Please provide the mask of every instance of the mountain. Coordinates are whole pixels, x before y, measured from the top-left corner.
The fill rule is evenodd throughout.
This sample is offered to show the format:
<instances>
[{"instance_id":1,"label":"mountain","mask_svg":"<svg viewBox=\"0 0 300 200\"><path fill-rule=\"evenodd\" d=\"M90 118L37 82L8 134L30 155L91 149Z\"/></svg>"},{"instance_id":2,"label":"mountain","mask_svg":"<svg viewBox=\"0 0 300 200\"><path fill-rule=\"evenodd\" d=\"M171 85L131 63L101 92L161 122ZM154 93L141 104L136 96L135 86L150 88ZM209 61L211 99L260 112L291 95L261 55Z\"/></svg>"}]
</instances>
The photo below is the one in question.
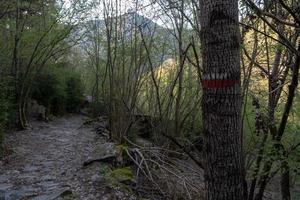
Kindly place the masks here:
<instances>
[{"instance_id":1,"label":"mountain","mask_svg":"<svg viewBox=\"0 0 300 200\"><path fill-rule=\"evenodd\" d=\"M118 17L117 23L118 31L123 34L125 41L131 41L131 39L135 37L135 33L140 38L142 33L144 38L148 38L147 41L147 45L150 41L149 38L152 38L151 45L157 47L157 52L153 53L153 49L152 52L151 57L154 67L159 65L163 61L173 57L175 50L175 38L171 33L170 35L170 30L159 25L152 20L148 18L133 11L130 11ZM94 45L93 41L96 37L97 34L102 35L104 40L106 36L106 31L105 20L99 19L94 19L83 23L80 28L77 32L78 35L84 35L80 43L76 48L76 52L81 52L81 54L86 55L86 50L92 50ZM102 55L106 57L106 50L104 46L100 50ZM164 53L158 52L158 49L164 49ZM116 21L116 18L111 18L107 20ZM120 43L122 39L121 37L120 39Z\"/></svg>"}]
</instances>

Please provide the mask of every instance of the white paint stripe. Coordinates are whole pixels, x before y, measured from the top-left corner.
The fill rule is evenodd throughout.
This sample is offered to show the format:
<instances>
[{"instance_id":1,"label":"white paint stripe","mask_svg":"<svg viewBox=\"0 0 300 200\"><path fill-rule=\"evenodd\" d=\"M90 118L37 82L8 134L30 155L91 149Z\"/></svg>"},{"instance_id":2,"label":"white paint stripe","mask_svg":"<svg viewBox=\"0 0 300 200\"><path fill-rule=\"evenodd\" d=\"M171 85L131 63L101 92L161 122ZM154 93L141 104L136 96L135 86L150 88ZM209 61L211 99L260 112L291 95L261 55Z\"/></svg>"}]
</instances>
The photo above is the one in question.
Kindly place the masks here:
<instances>
[{"instance_id":1,"label":"white paint stripe","mask_svg":"<svg viewBox=\"0 0 300 200\"><path fill-rule=\"evenodd\" d=\"M202 76L202 79L205 80L222 80L227 79L229 78L229 74L227 73L214 73L210 74L207 74Z\"/></svg>"}]
</instances>

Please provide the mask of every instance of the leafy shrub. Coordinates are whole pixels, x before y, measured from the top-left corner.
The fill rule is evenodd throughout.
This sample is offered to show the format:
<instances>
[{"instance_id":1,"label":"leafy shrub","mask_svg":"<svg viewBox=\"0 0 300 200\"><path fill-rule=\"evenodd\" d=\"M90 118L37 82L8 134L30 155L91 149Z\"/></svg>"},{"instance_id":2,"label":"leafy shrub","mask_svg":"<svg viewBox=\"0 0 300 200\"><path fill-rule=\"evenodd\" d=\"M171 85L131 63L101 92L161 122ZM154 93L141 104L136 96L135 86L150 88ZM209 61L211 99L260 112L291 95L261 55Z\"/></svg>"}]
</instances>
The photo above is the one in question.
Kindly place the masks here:
<instances>
[{"instance_id":1,"label":"leafy shrub","mask_svg":"<svg viewBox=\"0 0 300 200\"><path fill-rule=\"evenodd\" d=\"M9 110L10 104L11 104L9 95L8 90L9 92L9 80L3 78L3 77L1 78L0 79L0 158L2 155L2 145L4 137L4 133L6 128L9 123L9 114L10 116Z\"/></svg>"},{"instance_id":2,"label":"leafy shrub","mask_svg":"<svg viewBox=\"0 0 300 200\"><path fill-rule=\"evenodd\" d=\"M83 86L81 80L79 76L73 76L69 78L66 83L66 108L68 112L78 112L80 108L80 106L83 101Z\"/></svg>"},{"instance_id":3,"label":"leafy shrub","mask_svg":"<svg viewBox=\"0 0 300 200\"><path fill-rule=\"evenodd\" d=\"M95 117L99 116L99 112L100 113L103 115L108 115L107 108L104 103L103 101L99 101L98 103L96 102L92 102L89 107L89 113L93 116L91 117Z\"/></svg>"},{"instance_id":4,"label":"leafy shrub","mask_svg":"<svg viewBox=\"0 0 300 200\"><path fill-rule=\"evenodd\" d=\"M69 69L53 67L48 70L46 70L38 75L37 76L34 83L34 87L32 95L32 98L38 101L38 103L45 106L47 110L47 114L61 115L67 112L77 112L79 109L83 99L83 92L84 92L80 76Z\"/></svg>"},{"instance_id":5,"label":"leafy shrub","mask_svg":"<svg viewBox=\"0 0 300 200\"><path fill-rule=\"evenodd\" d=\"M47 113L53 113L53 110L61 110L54 107L53 108L53 103L55 102L55 106L59 104L54 101L55 100L59 97L64 100L64 96L59 95L59 85L64 84L62 83L61 83L56 75L50 72L40 74L36 77L34 91L32 97L36 100L37 100L39 104L44 105L47 109Z\"/></svg>"}]
</instances>

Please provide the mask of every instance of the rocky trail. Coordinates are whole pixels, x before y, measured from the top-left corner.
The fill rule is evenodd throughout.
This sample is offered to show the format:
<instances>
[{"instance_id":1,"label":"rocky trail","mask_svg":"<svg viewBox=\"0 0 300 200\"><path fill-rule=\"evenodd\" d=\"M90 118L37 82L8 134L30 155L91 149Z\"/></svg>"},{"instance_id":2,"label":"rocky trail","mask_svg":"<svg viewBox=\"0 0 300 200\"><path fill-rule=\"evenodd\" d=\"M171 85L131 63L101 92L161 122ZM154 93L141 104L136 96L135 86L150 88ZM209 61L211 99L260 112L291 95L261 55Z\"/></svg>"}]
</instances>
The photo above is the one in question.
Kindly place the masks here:
<instances>
[{"instance_id":1,"label":"rocky trail","mask_svg":"<svg viewBox=\"0 0 300 200\"><path fill-rule=\"evenodd\" d=\"M99 162L92 162L92 164L85 164L98 159L108 157L115 154L115 147L113 143L107 141L103 134L97 134L93 125L83 126L83 122L87 119L81 115L68 115L50 122L32 121L32 129L22 131L18 131L7 134L5 142L6 150L6 154L3 160L0 160L0 200L99 200L129 200L138 199L133 196L114 190L106 184L105 177L102 172L105 167L103 163ZM270 199L275 200L280 198L279 188L271 185L272 190L266 192L266 199ZM292 195L295 200L299 198L299 186L292 187ZM100 121L100 128L105 126L106 121ZM202 183L200 176L195 178ZM275 179L273 183L280 179Z\"/></svg>"},{"instance_id":2,"label":"rocky trail","mask_svg":"<svg viewBox=\"0 0 300 200\"><path fill-rule=\"evenodd\" d=\"M111 199L109 193L103 185L100 173L99 172L100 164L96 163L87 167L83 167L83 163L95 153L96 146L100 147L105 144L102 138L93 131L91 127L81 127L85 116L77 115L70 115L55 120L49 123L41 122L32 122L32 129L8 134L5 142L9 152L7 156L0 163L0 200L25 200L29 199L38 200L65 199Z\"/></svg>"}]
</instances>

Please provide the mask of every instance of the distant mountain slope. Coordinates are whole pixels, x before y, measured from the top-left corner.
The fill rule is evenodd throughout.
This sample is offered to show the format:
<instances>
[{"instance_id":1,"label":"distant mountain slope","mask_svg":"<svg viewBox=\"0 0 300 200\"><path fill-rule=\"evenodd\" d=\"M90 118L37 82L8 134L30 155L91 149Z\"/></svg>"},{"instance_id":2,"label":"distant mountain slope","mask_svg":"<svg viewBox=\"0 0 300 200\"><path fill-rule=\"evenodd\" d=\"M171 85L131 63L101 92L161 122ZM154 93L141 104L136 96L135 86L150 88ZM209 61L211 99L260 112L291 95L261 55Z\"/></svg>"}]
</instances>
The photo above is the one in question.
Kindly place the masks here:
<instances>
[{"instance_id":1,"label":"distant mountain slope","mask_svg":"<svg viewBox=\"0 0 300 200\"><path fill-rule=\"evenodd\" d=\"M161 26L156 23L150 19L141 15L136 12L128 12L118 17L117 22L118 30L125 35L125 39L129 39L134 37L136 27L139 31L138 32L139 36L141 33L146 37L155 37L155 39L161 39L159 43L168 41L168 45L169 43L174 42L174 38L168 29ZM86 22L82 24L80 30L78 30L77 34L81 34L86 33L86 36L81 42L82 45L90 45L92 37L93 39L94 30L99 29L104 35L106 30L105 21L101 19L94 19Z\"/></svg>"}]
</instances>

